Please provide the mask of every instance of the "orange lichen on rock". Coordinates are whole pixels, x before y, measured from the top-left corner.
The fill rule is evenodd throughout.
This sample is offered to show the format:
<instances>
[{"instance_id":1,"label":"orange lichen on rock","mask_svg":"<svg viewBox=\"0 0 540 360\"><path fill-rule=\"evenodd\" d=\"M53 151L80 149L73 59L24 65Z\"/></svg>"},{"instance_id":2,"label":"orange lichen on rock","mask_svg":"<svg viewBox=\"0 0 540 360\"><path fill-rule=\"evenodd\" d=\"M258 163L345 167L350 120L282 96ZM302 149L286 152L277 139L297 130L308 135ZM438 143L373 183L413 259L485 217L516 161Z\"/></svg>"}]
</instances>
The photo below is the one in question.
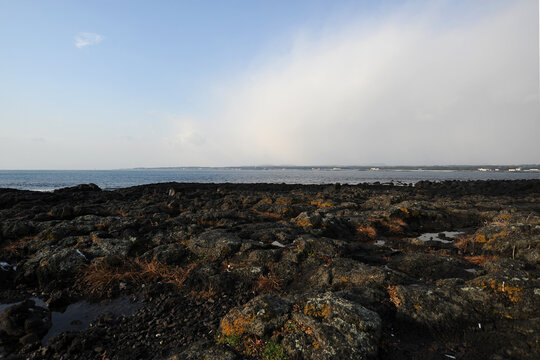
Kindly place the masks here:
<instances>
[{"instance_id":1,"label":"orange lichen on rock","mask_svg":"<svg viewBox=\"0 0 540 360\"><path fill-rule=\"evenodd\" d=\"M494 234L491 238L483 234L479 234L475 236L475 241L479 243L487 243L492 242L498 239L503 238L508 236L508 233L505 231L501 231L501 232Z\"/></svg>"},{"instance_id":2,"label":"orange lichen on rock","mask_svg":"<svg viewBox=\"0 0 540 360\"><path fill-rule=\"evenodd\" d=\"M278 198L276 201L277 204L288 205L292 204L293 202L294 201L290 198L286 198L280 197L282 198Z\"/></svg>"},{"instance_id":3,"label":"orange lichen on rock","mask_svg":"<svg viewBox=\"0 0 540 360\"><path fill-rule=\"evenodd\" d=\"M507 214L501 214L501 215L494 217L491 223L491 225L506 226L510 223L510 221L512 218L512 216Z\"/></svg>"},{"instance_id":4,"label":"orange lichen on rock","mask_svg":"<svg viewBox=\"0 0 540 360\"><path fill-rule=\"evenodd\" d=\"M309 303L307 303L304 307L304 311L303 309L304 314L315 318L323 319L327 319L329 316L331 312L330 306L326 304L322 304L316 305Z\"/></svg>"},{"instance_id":5,"label":"orange lichen on rock","mask_svg":"<svg viewBox=\"0 0 540 360\"><path fill-rule=\"evenodd\" d=\"M312 205L317 207L318 208L329 208L334 206L333 204L329 202L322 199L316 199L318 200L313 200L309 203Z\"/></svg>"},{"instance_id":6,"label":"orange lichen on rock","mask_svg":"<svg viewBox=\"0 0 540 360\"><path fill-rule=\"evenodd\" d=\"M463 258L470 263L481 266L485 265L485 263L490 261L494 261L498 259L498 257L494 256L464 256Z\"/></svg>"},{"instance_id":7,"label":"orange lichen on rock","mask_svg":"<svg viewBox=\"0 0 540 360\"><path fill-rule=\"evenodd\" d=\"M476 234L475 240L476 242L481 243L485 243L487 240L485 235L481 234L477 235Z\"/></svg>"},{"instance_id":8,"label":"orange lichen on rock","mask_svg":"<svg viewBox=\"0 0 540 360\"><path fill-rule=\"evenodd\" d=\"M303 217L301 218L296 218L294 222L296 225L301 227L312 226L312 224L309 218L307 217Z\"/></svg>"},{"instance_id":9,"label":"orange lichen on rock","mask_svg":"<svg viewBox=\"0 0 540 360\"><path fill-rule=\"evenodd\" d=\"M371 225L363 225L357 227L356 230L357 233L366 237L370 239L375 239L377 232L375 228Z\"/></svg>"},{"instance_id":10,"label":"orange lichen on rock","mask_svg":"<svg viewBox=\"0 0 540 360\"><path fill-rule=\"evenodd\" d=\"M467 251L470 247L474 247L474 241L472 236L465 236L458 238L458 240L454 241L452 245L458 249L462 251Z\"/></svg>"},{"instance_id":11,"label":"orange lichen on rock","mask_svg":"<svg viewBox=\"0 0 540 360\"><path fill-rule=\"evenodd\" d=\"M220 324L221 330L222 335L227 336L238 336L243 335L246 331L246 327L253 323L255 317L253 314L249 315L245 315L238 311L235 311L222 319Z\"/></svg>"},{"instance_id":12,"label":"orange lichen on rock","mask_svg":"<svg viewBox=\"0 0 540 360\"><path fill-rule=\"evenodd\" d=\"M380 225L384 227L389 233L398 235L403 233L404 229L407 225L407 223L403 220L399 218L394 218L386 220L381 220L379 221Z\"/></svg>"},{"instance_id":13,"label":"orange lichen on rock","mask_svg":"<svg viewBox=\"0 0 540 360\"><path fill-rule=\"evenodd\" d=\"M499 281L493 278L492 280L480 282L480 286L489 290L497 294L505 296L509 300L514 303L521 302L523 295L523 289L520 287L511 283L504 281Z\"/></svg>"},{"instance_id":14,"label":"orange lichen on rock","mask_svg":"<svg viewBox=\"0 0 540 360\"><path fill-rule=\"evenodd\" d=\"M252 210L256 213L263 216L266 216L277 219L282 219L282 215L277 213L267 212L256 210Z\"/></svg>"},{"instance_id":15,"label":"orange lichen on rock","mask_svg":"<svg viewBox=\"0 0 540 360\"><path fill-rule=\"evenodd\" d=\"M396 286L388 286L387 289L387 293L388 291L390 301L397 307L399 307L404 304L403 303L402 300L398 297L397 290Z\"/></svg>"},{"instance_id":16,"label":"orange lichen on rock","mask_svg":"<svg viewBox=\"0 0 540 360\"><path fill-rule=\"evenodd\" d=\"M410 210L406 208L402 207L399 208L399 209L405 216L406 217L416 217L422 215L422 212L418 210Z\"/></svg>"}]
</instances>

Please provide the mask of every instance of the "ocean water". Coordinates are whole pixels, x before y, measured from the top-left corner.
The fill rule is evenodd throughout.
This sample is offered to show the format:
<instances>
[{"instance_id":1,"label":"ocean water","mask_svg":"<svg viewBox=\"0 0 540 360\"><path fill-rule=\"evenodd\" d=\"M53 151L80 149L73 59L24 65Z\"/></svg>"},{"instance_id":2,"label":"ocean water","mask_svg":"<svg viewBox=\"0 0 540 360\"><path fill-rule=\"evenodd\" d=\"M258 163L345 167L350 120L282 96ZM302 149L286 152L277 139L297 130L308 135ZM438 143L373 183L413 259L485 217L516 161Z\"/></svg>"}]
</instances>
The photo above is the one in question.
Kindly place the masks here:
<instances>
[{"instance_id":1,"label":"ocean water","mask_svg":"<svg viewBox=\"0 0 540 360\"><path fill-rule=\"evenodd\" d=\"M95 183L103 189L113 189L152 183L167 182L214 183L256 183L319 184L334 183L351 184L379 182L384 183L410 184L423 180L437 181L452 180L491 180L540 179L540 172L490 172L454 170L380 170L376 171L352 169L336 170L298 169L227 169L205 168L179 168L177 169L149 169L115 170L29 170L22 171L10 170L0 170L0 188L10 188L43 191L51 191L55 189L86 183Z\"/></svg>"}]
</instances>

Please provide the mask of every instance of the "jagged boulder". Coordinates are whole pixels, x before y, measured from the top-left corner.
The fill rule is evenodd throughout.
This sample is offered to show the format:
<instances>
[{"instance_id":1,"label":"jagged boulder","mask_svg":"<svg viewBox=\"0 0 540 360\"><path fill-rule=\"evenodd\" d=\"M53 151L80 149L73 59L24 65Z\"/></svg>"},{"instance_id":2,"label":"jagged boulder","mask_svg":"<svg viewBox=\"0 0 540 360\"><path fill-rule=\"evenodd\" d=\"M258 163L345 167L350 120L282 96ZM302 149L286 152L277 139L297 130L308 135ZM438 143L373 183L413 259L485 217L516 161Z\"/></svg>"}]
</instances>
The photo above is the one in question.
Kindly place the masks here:
<instances>
[{"instance_id":1,"label":"jagged boulder","mask_svg":"<svg viewBox=\"0 0 540 360\"><path fill-rule=\"evenodd\" d=\"M256 297L244 305L240 307L232 309L221 321L220 326L220 334L225 337L232 336L240 336L246 334L251 334L259 336L269 335L274 330L279 329L288 318L292 303L278 296L271 294L265 294Z\"/></svg>"},{"instance_id":2,"label":"jagged boulder","mask_svg":"<svg viewBox=\"0 0 540 360\"><path fill-rule=\"evenodd\" d=\"M321 360L338 359L373 359L377 357L378 347L381 331L381 320L378 314L358 304L329 292L306 297L298 306L299 311L292 313L290 322L286 325L287 331L282 344L290 356L295 358Z\"/></svg>"},{"instance_id":3,"label":"jagged boulder","mask_svg":"<svg viewBox=\"0 0 540 360\"><path fill-rule=\"evenodd\" d=\"M381 331L381 320L378 314L352 301L348 300L333 293L328 292L314 295L300 295L286 299L268 294L256 297L243 306L233 309L220 321L220 336L224 343L233 344L238 347L247 336L258 336L273 351L281 354L282 358L325 360L334 359L376 359Z\"/></svg>"},{"instance_id":4,"label":"jagged boulder","mask_svg":"<svg viewBox=\"0 0 540 360\"><path fill-rule=\"evenodd\" d=\"M475 276L465 269L473 267L470 263L453 257L434 254L416 253L418 254L405 254L393 257L388 265L391 269L395 269L415 278L431 280L435 280L447 278L456 278L469 279Z\"/></svg>"},{"instance_id":5,"label":"jagged boulder","mask_svg":"<svg viewBox=\"0 0 540 360\"><path fill-rule=\"evenodd\" d=\"M22 265L22 278L29 280L37 280L42 287L46 287L52 284L51 281L67 281L73 278L80 269L87 263L87 259L81 251L73 248L64 248L60 249L50 248L44 248L42 251L37 253Z\"/></svg>"},{"instance_id":6,"label":"jagged boulder","mask_svg":"<svg viewBox=\"0 0 540 360\"><path fill-rule=\"evenodd\" d=\"M209 230L190 240L187 245L190 251L199 256L212 259L224 258L232 255L239 250L242 243L241 239L236 234L227 232L222 230Z\"/></svg>"},{"instance_id":7,"label":"jagged boulder","mask_svg":"<svg viewBox=\"0 0 540 360\"><path fill-rule=\"evenodd\" d=\"M179 243L174 243L176 244L161 245L154 248L148 251L142 255L142 259L149 261L156 261L164 264L171 265L176 265L180 264L185 257L187 253L186 249L184 245Z\"/></svg>"},{"instance_id":8,"label":"jagged boulder","mask_svg":"<svg viewBox=\"0 0 540 360\"><path fill-rule=\"evenodd\" d=\"M126 257L130 251L134 243L130 239L107 238L96 238L93 242L92 246L86 252L92 257L102 257L113 256Z\"/></svg>"},{"instance_id":9,"label":"jagged boulder","mask_svg":"<svg viewBox=\"0 0 540 360\"><path fill-rule=\"evenodd\" d=\"M468 285L462 282L450 281L444 284L440 283L436 286L432 285L404 285L390 286L388 290L390 301L396 306L396 316L398 320L416 324L428 329L443 332L466 325L485 321L494 310L490 308L494 303L490 294L480 287Z\"/></svg>"}]
</instances>

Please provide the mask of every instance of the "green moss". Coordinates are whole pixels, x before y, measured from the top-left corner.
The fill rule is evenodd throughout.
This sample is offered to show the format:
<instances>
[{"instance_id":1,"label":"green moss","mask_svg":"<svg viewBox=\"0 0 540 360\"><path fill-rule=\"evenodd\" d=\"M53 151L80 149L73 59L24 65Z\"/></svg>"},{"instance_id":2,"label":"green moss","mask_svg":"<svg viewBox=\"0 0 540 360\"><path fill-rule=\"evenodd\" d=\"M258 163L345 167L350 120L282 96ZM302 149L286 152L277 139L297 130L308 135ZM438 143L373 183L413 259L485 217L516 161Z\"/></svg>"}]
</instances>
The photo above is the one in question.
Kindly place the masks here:
<instances>
[{"instance_id":1,"label":"green moss","mask_svg":"<svg viewBox=\"0 0 540 360\"><path fill-rule=\"evenodd\" d=\"M231 334L233 335L219 336L217 340L218 344L223 344L235 347L239 346L242 342L242 337L239 335Z\"/></svg>"},{"instance_id":2,"label":"green moss","mask_svg":"<svg viewBox=\"0 0 540 360\"><path fill-rule=\"evenodd\" d=\"M281 345L278 344L273 342L268 342L265 347L264 351L263 352L263 358L266 360L282 360L286 359L286 355L284 350Z\"/></svg>"},{"instance_id":3,"label":"green moss","mask_svg":"<svg viewBox=\"0 0 540 360\"><path fill-rule=\"evenodd\" d=\"M284 325L283 327L285 332L291 332L289 333L296 332L297 328L298 328L297 324L290 320L288 320Z\"/></svg>"}]
</instances>

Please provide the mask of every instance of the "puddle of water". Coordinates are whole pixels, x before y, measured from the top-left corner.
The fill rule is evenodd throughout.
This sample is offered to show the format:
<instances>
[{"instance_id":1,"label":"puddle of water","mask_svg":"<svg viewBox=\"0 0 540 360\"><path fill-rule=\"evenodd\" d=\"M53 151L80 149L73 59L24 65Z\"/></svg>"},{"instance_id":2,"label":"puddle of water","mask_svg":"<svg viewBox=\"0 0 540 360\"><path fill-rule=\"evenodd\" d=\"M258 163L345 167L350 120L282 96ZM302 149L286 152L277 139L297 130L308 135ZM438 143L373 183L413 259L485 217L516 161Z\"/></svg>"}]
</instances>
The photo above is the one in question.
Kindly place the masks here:
<instances>
[{"instance_id":1,"label":"puddle of water","mask_svg":"<svg viewBox=\"0 0 540 360\"><path fill-rule=\"evenodd\" d=\"M68 306L64 312L52 312L52 326L49 331L42 340L43 345L52 337L66 331L79 331L88 328L90 324L97 316L106 312L110 312L116 316L127 316L132 314L143 305L139 302L132 302L128 297L113 300L103 303L90 303L86 301L82 301L74 303Z\"/></svg>"},{"instance_id":2,"label":"puddle of water","mask_svg":"<svg viewBox=\"0 0 540 360\"><path fill-rule=\"evenodd\" d=\"M116 316L127 316L132 314L142 306L141 302L132 302L129 297L125 297L100 303L90 303L86 301L80 301L70 305L62 312L51 312L52 326L42 340L42 344L46 343L48 339L61 333L67 331L79 331L88 328L91 322L99 315L105 312L110 312ZM40 307L47 308L46 304L38 298L30 298ZM7 308L20 302L14 303L0 304L0 314Z\"/></svg>"},{"instance_id":3,"label":"puddle of water","mask_svg":"<svg viewBox=\"0 0 540 360\"><path fill-rule=\"evenodd\" d=\"M454 238L465 233L461 232L451 231L441 231L443 232L433 233L427 233L421 234L418 238L419 240L424 242L431 241L436 241L444 243L452 243ZM438 234L444 234L446 238L441 238ZM451 239L452 240L447 240L447 239Z\"/></svg>"}]
</instances>

